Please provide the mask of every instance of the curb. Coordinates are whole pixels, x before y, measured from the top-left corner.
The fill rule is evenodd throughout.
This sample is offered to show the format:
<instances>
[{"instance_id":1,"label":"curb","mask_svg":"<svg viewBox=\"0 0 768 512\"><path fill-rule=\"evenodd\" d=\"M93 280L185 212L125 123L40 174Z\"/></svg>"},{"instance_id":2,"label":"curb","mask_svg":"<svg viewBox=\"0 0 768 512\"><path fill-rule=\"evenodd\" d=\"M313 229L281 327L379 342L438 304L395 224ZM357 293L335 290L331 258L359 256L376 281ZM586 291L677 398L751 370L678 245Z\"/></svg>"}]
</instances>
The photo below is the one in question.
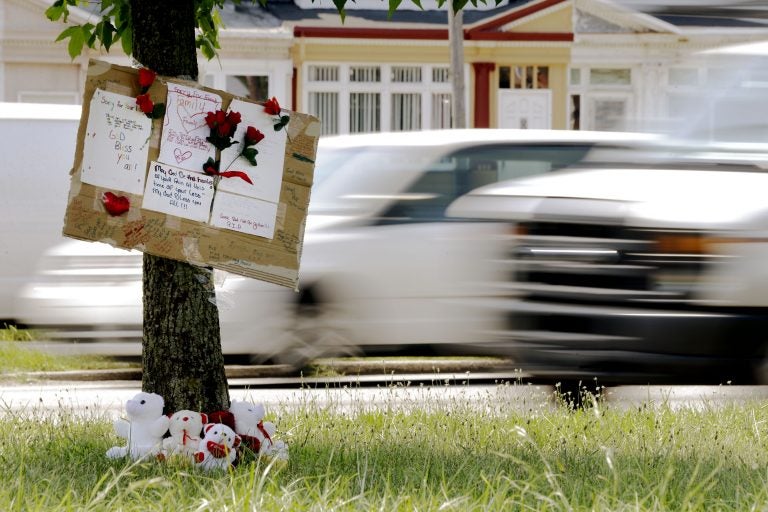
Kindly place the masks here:
<instances>
[{"instance_id":1,"label":"curb","mask_svg":"<svg viewBox=\"0 0 768 512\"><path fill-rule=\"evenodd\" d=\"M322 370L343 375L388 375L402 373L426 373L506 372L514 370L513 361L505 359L419 359L407 360L370 358L362 360L322 359L315 361L311 366ZM3 374L2 378L60 381L141 381L142 373L140 368L130 369L80 370L45 372L30 372ZM226 378L262 378L295 376L302 372L287 365L226 365L225 370Z\"/></svg>"}]
</instances>

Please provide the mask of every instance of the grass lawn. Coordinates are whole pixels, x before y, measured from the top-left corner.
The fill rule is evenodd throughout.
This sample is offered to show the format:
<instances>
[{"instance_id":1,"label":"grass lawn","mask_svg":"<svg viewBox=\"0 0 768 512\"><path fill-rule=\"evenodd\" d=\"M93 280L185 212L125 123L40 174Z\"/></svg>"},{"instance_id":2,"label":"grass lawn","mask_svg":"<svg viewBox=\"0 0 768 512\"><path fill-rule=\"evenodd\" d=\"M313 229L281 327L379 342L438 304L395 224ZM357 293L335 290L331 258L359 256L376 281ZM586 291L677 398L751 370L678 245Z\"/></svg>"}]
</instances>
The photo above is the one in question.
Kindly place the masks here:
<instances>
[{"instance_id":1,"label":"grass lawn","mask_svg":"<svg viewBox=\"0 0 768 512\"><path fill-rule=\"evenodd\" d=\"M290 448L290 463L281 469L248 458L230 473L205 473L196 469L152 461L138 464L108 460L104 454L109 447L121 443L112 430L110 419L94 413L29 411L0 414L0 502L5 510L33 511L84 510L158 511L177 510L319 510L446 511L687 510L765 510L768 505L768 455L765 444L768 406L761 404L675 410L663 404L646 405L627 410L605 407L600 403L576 412L564 406L504 407L490 401L428 403L414 386L412 403L357 404L350 410L333 403L322 405L309 400L302 407L268 411Z\"/></svg>"}]
</instances>

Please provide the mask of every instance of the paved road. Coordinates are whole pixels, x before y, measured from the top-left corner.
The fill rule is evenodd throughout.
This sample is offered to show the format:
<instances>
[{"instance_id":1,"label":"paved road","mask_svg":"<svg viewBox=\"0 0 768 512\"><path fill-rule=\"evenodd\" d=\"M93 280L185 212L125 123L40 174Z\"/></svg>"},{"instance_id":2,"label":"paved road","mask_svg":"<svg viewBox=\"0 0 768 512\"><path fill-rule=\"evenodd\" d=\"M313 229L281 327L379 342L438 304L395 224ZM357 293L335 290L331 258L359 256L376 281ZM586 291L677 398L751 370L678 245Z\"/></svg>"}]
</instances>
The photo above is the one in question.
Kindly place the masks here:
<instances>
[{"instance_id":1,"label":"paved road","mask_svg":"<svg viewBox=\"0 0 768 512\"><path fill-rule=\"evenodd\" d=\"M232 398L264 403L269 411L284 411L314 408L327 408L352 413L378 409L391 410L473 410L479 408L501 412L512 410L530 413L556 407L552 386L523 384L508 381L502 384L485 379L479 384L458 374L454 380L442 372L429 380L396 379L386 375L376 376L379 384L343 379L307 382L287 388L284 381L277 387L262 379L242 378L230 379L230 393ZM101 417L117 417L123 410L125 402L140 390L140 383L136 381L109 381L83 382L49 381L31 384L5 385L0 392L0 414L31 414L52 412ZM606 407L637 407L647 403L654 406L709 408L732 404L746 404L768 400L768 386L620 386L607 389Z\"/></svg>"}]
</instances>

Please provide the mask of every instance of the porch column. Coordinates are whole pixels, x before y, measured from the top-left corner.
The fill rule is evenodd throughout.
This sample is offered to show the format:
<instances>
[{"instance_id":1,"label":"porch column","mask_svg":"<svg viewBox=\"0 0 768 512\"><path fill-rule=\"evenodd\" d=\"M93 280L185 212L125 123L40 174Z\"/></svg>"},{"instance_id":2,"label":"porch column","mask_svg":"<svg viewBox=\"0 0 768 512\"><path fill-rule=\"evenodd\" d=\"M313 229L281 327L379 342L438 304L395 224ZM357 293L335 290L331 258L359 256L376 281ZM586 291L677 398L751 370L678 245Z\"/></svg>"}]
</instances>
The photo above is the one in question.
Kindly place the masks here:
<instances>
[{"instance_id":1,"label":"porch column","mask_svg":"<svg viewBox=\"0 0 768 512\"><path fill-rule=\"evenodd\" d=\"M475 76L474 101L474 128L490 128L490 73L495 70L495 63L483 62L472 62Z\"/></svg>"}]
</instances>

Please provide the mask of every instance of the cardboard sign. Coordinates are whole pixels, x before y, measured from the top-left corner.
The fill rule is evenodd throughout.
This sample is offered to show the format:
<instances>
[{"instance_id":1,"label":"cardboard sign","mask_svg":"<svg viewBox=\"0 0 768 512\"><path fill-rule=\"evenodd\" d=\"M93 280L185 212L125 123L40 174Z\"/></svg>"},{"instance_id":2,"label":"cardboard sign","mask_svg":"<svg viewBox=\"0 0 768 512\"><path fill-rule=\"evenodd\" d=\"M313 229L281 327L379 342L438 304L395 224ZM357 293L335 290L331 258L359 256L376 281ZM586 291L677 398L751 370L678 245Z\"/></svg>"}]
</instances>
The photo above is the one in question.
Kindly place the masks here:
<instances>
[{"instance_id":1,"label":"cardboard sign","mask_svg":"<svg viewBox=\"0 0 768 512\"><path fill-rule=\"evenodd\" d=\"M153 102L166 104L166 115L153 121L136 108L136 96L140 94L137 69L92 60L89 66L63 232L65 236L143 251L151 254L224 270L296 289L320 123L314 116L283 110L291 119L283 130L272 129L273 117L265 113L262 104L171 77L158 77L148 91ZM205 115L219 110L240 112L242 119L232 140L237 143L219 153L205 138L210 134ZM258 150L255 166L240 154L244 146L242 141L248 126L261 130L265 137L254 147ZM102 200L106 192L127 199L131 207L121 215L109 215ZM209 157L221 160L219 171L235 171L246 174L252 183L237 177L210 176L202 168Z\"/></svg>"}]
</instances>

